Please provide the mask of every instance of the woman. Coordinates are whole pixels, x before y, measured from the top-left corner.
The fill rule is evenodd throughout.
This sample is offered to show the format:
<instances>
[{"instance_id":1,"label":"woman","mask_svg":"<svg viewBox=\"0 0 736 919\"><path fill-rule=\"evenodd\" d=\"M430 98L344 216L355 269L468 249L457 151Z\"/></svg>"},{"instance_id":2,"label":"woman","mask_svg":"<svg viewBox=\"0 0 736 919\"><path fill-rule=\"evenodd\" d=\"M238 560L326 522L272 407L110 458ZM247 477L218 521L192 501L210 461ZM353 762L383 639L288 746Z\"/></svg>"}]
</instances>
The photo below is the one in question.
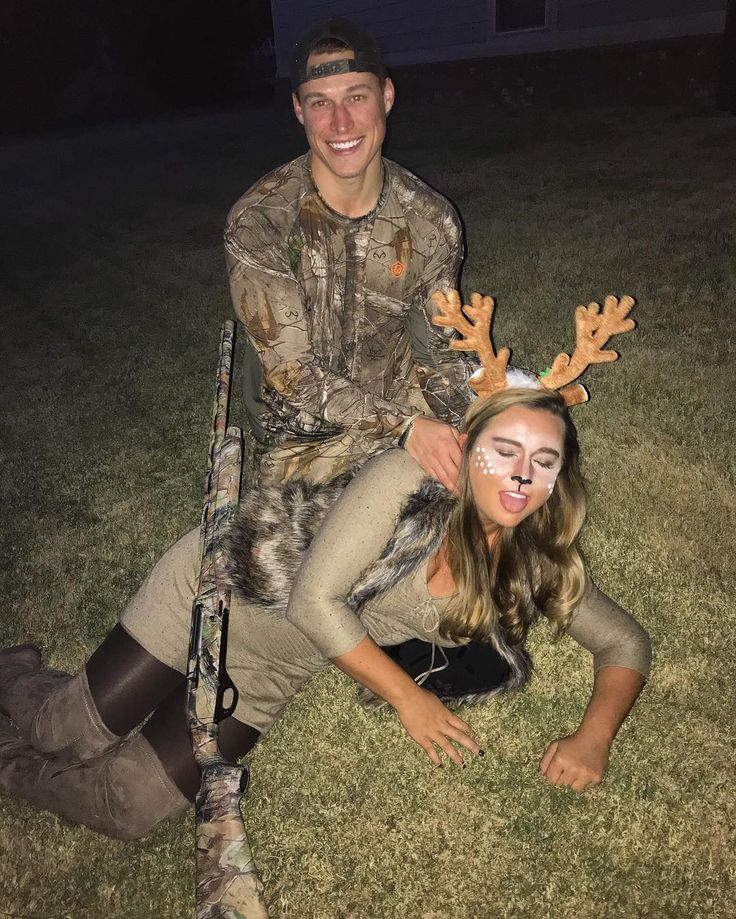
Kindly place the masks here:
<instances>
[{"instance_id":1,"label":"woman","mask_svg":"<svg viewBox=\"0 0 736 919\"><path fill-rule=\"evenodd\" d=\"M581 791L603 780L612 740L649 674L649 639L642 628L586 578L576 543L585 512L576 432L560 394L544 390L513 387L474 404L467 416L457 499L428 478L406 452L394 449L374 458L350 481L320 488L301 483L256 491L246 500L229 540L233 596L228 647L228 672L241 693L235 714L221 724L221 748L228 758L241 757L270 726L291 697L313 675L333 663L395 708L404 728L438 767L445 758L460 765L463 752L484 755L468 726L438 698L474 700L525 684L530 669L524 643L529 627L541 613L594 654L596 674L591 700L576 732L549 745L539 767L547 781ZM161 559L112 632L76 678L41 670L37 651L28 647L5 652L0 703L23 737L15 737L6 723L0 746L0 786L11 792L109 835L133 839L193 800L199 783L184 719L184 691L190 610L198 565L197 534L193 531ZM384 650L412 638L430 647L429 665L416 681ZM483 683L470 685L463 670L463 652L481 647L485 671ZM303 557L302 549L325 507L341 493ZM124 738L153 711L141 732Z\"/></svg>"}]
</instances>

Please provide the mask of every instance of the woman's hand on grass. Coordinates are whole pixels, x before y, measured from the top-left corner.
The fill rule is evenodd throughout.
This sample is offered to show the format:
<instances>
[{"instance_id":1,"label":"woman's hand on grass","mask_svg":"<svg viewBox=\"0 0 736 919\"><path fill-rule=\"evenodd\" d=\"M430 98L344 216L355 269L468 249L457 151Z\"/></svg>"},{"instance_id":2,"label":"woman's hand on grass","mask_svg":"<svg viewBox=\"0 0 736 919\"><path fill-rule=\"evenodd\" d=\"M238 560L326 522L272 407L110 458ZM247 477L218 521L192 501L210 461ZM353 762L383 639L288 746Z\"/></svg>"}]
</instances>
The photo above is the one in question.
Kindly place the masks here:
<instances>
[{"instance_id":1,"label":"woman's hand on grass","mask_svg":"<svg viewBox=\"0 0 736 919\"><path fill-rule=\"evenodd\" d=\"M470 728L466 723L456 716L431 692L418 687L417 692L413 693L403 702L395 706L399 719L409 735L425 752L435 766L441 766L442 762L438 749L442 751L457 765L463 765L462 757L454 744L459 744L477 756L481 754L481 748L470 735Z\"/></svg>"},{"instance_id":2,"label":"woman's hand on grass","mask_svg":"<svg viewBox=\"0 0 736 919\"><path fill-rule=\"evenodd\" d=\"M589 738L575 733L569 736L556 740L549 746L540 763L540 771L549 784L567 786L578 792L597 786L603 781L608 763L611 744L604 740Z\"/></svg>"},{"instance_id":3,"label":"woman's hand on grass","mask_svg":"<svg viewBox=\"0 0 736 919\"><path fill-rule=\"evenodd\" d=\"M462 758L454 743L463 746L475 755L481 754L480 747L470 735L470 727L454 714L433 694L422 688L378 646L370 636L366 636L354 648L332 659L334 664L354 679L386 700L396 711L403 726L411 738L423 748L434 765L441 766L442 762L438 748L458 765L462 765Z\"/></svg>"},{"instance_id":4,"label":"woman's hand on grass","mask_svg":"<svg viewBox=\"0 0 736 919\"><path fill-rule=\"evenodd\" d=\"M547 750L540 763L540 772L550 784L569 786L579 793L602 782L607 768L611 746L621 724L644 686L645 677L637 670L615 665L605 665L598 670L595 676L593 691L581 724L573 734L553 742Z\"/></svg>"}]
</instances>

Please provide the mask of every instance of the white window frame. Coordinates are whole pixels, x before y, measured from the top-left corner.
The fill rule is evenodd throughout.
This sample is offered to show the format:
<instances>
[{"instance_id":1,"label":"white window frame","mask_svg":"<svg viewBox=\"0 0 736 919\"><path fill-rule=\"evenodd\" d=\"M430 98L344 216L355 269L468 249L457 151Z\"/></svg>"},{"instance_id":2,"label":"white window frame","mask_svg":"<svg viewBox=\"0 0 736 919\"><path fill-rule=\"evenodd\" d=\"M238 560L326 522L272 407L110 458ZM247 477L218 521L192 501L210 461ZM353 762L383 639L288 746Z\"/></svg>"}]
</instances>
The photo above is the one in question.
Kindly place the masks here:
<instances>
[{"instance_id":1,"label":"white window frame","mask_svg":"<svg viewBox=\"0 0 736 919\"><path fill-rule=\"evenodd\" d=\"M490 12L489 33L490 37L503 37L509 35L515 35L532 32L547 31L555 29L557 25L558 17L558 8L559 0L545 0L545 24L522 29L506 30L499 32L496 31L497 11L497 0L489 0Z\"/></svg>"}]
</instances>

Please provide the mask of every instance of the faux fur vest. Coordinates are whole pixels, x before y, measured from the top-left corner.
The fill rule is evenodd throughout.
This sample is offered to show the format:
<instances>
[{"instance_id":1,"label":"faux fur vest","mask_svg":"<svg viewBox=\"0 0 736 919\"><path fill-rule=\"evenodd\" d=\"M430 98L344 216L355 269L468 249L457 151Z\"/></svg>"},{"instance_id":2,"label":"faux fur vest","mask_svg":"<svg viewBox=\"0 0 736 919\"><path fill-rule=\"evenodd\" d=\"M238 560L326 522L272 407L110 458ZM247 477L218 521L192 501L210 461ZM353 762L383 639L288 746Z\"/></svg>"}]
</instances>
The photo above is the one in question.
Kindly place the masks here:
<instances>
[{"instance_id":1,"label":"faux fur vest","mask_svg":"<svg viewBox=\"0 0 736 919\"><path fill-rule=\"evenodd\" d=\"M280 486L270 486L253 489L241 502L238 512L224 539L231 588L243 599L280 616L285 615L293 579L303 556L329 509L355 474L352 469L327 483L316 484L296 478ZM370 600L388 591L410 575L438 549L444 537L455 500L445 488L431 478L425 478L418 489L408 497L402 509L394 532L380 556L363 571L345 599L348 606L356 613ZM497 627L489 642L509 665L510 675L503 685L487 692L471 694L457 699L456 703L480 702L497 693L518 690L527 682L531 671L531 660L524 648L509 644L502 629ZM370 694L364 693L364 701L370 701Z\"/></svg>"}]
</instances>

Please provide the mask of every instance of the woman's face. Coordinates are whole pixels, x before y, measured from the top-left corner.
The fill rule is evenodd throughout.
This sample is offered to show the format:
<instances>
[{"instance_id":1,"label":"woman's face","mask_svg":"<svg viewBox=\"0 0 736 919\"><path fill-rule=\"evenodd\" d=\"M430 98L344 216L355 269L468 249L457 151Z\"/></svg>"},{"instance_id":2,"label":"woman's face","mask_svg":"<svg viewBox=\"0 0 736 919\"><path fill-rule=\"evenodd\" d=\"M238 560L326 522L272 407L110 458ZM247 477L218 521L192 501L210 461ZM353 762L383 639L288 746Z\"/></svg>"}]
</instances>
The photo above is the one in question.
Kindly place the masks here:
<instances>
[{"instance_id":1,"label":"woman's face","mask_svg":"<svg viewBox=\"0 0 736 919\"><path fill-rule=\"evenodd\" d=\"M490 420L476 441L469 459L470 486L481 521L485 529L495 529L495 525L505 527L513 527L541 507L551 495L563 461L564 423L560 418L544 410L537 410L518 405L507 409Z\"/></svg>"}]
</instances>

